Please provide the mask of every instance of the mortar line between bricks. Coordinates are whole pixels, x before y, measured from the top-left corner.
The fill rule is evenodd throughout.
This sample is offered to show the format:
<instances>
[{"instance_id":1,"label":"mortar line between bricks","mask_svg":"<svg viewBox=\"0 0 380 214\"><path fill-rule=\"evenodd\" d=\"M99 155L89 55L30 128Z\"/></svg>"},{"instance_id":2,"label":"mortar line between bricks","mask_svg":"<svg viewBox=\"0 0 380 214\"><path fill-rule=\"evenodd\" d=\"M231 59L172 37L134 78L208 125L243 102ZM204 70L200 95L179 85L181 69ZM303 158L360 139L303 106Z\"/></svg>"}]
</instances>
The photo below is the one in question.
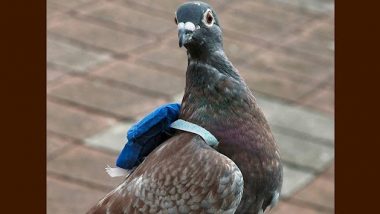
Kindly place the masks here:
<instances>
[{"instance_id":1,"label":"mortar line between bricks","mask_svg":"<svg viewBox=\"0 0 380 214\"><path fill-rule=\"evenodd\" d=\"M96 71L92 71L86 72L85 73L81 73L68 69L67 70L63 72L71 77L76 77L82 79L91 81L92 80L97 80L108 86L115 88L122 89L122 90L134 93L153 98L157 98L157 97L161 98L165 100L170 100L170 95L163 93L144 88L120 81L105 77L99 76L95 74L91 74ZM61 66L49 62L46 64L50 65L50 67L58 69L62 69ZM97 69L95 70L102 70L105 69L103 68L105 67L101 67ZM108 64L112 64L114 62L109 62L106 66L108 66Z\"/></svg>"},{"instance_id":2,"label":"mortar line between bricks","mask_svg":"<svg viewBox=\"0 0 380 214\"><path fill-rule=\"evenodd\" d=\"M62 8L63 10L67 10L71 9L67 7L68 6L62 5L56 2L48 1L46 6L47 6L48 9L48 5L52 5L54 7L58 8Z\"/></svg>"},{"instance_id":3,"label":"mortar line between bricks","mask_svg":"<svg viewBox=\"0 0 380 214\"><path fill-rule=\"evenodd\" d=\"M88 80L98 80L105 84L109 86L115 86L115 88L119 88L127 91L146 96L154 98L158 98L156 97L162 98L166 100L170 99L170 95L155 91L141 87L140 87L127 83L112 79L105 77L90 74L83 77Z\"/></svg>"},{"instance_id":4,"label":"mortar line between bricks","mask_svg":"<svg viewBox=\"0 0 380 214\"><path fill-rule=\"evenodd\" d=\"M48 37L52 37L59 40L69 42L70 44L74 44L86 50L91 50L96 51L102 53L103 51L103 54L106 53L110 54L112 59L125 59L130 57L130 53L132 53L138 51L145 51L150 48L155 46L157 41L153 38L151 38L152 40L151 42L144 44L130 50L124 52L120 52L114 51L110 49L105 48L91 44L86 43L79 40L75 38L69 37L71 36L66 36L50 31L48 31ZM119 31L120 32L125 34L125 32Z\"/></svg>"},{"instance_id":5,"label":"mortar line between bricks","mask_svg":"<svg viewBox=\"0 0 380 214\"><path fill-rule=\"evenodd\" d=\"M75 144L70 142L69 144L64 146L64 147L53 152L48 155L47 156L46 161L47 159L47 162L51 161L63 155L64 154L65 154L73 149Z\"/></svg>"},{"instance_id":6,"label":"mortar line between bricks","mask_svg":"<svg viewBox=\"0 0 380 214\"><path fill-rule=\"evenodd\" d=\"M61 76L59 81L57 81L50 83L50 81L47 85L46 90L46 95L48 95L51 91L55 90L55 89L60 87L66 83L66 81L69 81L75 78L75 77L72 76L66 73L64 73L66 74Z\"/></svg>"},{"instance_id":7,"label":"mortar line between bricks","mask_svg":"<svg viewBox=\"0 0 380 214\"><path fill-rule=\"evenodd\" d=\"M231 29L226 28L222 28L223 33L227 33L229 38L235 40L243 42L246 41L255 43L255 44L264 49L270 49L276 46L280 46L279 45L269 41L263 39L256 36L250 36L236 31Z\"/></svg>"},{"instance_id":8,"label":"mortar line between bricks","mask_svg":"<svg viewBox=\"0 0 380 214\"><path fill-rule=\"evenodd\" d=\"M258 41L256 42L259 46L262 42L263 44L263 45L269 47L267 48L276 47L281 47L284 42L282 43L275 43L272 41L261 38L253 35L249 35L242 33L236 31L231 29L225 28L223 28L223 31L228 30L226 31L230 31L231 35L231 37L233 37L232 35L240 36L243 38L250 38L247 40L253 40L251 39ZM303 26L312 20L314 19L310 18L308 19L305 20L307 21L300 21L299 23L291 24L291 27L290 27L285 31L279 33L275 38L280 38L288 36L286 35L294 34L295 31L300 31L301 28L299 27ZM245 15L247 14L243 12L242 14ZM273 20L270 21L273 22Z\"/></svg>"},{"instance_id":9,"label":"mortar line between bricks","mask_svg":"<svg viewBox=\"0 0 380 214\"><path fill-rule=\"evenodd\" d=\"M88 145L81 139L75 138L71 136L54 131L47 129L47 133L57 136L64 139L68 139L74 144L78 146L87 147L85 148L90 148L93 150L103 153L113 156L115 156L116 152L116 151L108 149L101 147L96 147ZM288 166L290 168L298 170L305 172L310 173L314 176L316 176L321 173L323 172L323 170L319 170L311 167L301 165L290 161L282 160L284 164ZM65 151L66 152L70 151L75 148L74 147L69 150ZM56 158L58 157L54 157L54 159Z\"/></svg>"},{"instance_id":10,"label":"mortar line between bricks","mask_svg":"<svg viewBox=\"0 0 380 214\"><path fill-rule=\"evenodd\" d=\"M156 37L156 42L145 44L144 46L140 46L139 48L134 49L130 51L129 52L130 57L128 58L132 58L129 60L133 60L135 61L144 54L146 54L146 52L157 50L158 50L164 46L164 44L166 41L165 39L157 38Z\"/></svg>"},{"instance_id":11,"label":"mortar line between bricks","mask_svg":"<svg viewBox=\"0 0 380 214\"><path fill-rule=\"evenodd\" d=\"M142 48L136 49L132 51L130 51L131 55L134 56L135 59L140 57L148 51L151 51L158 50L163 47L164 47L167 42L169 42L174 31L170 29L156 36L155 41L155 42L147 44L147 45Z\"/></svg>"},{"instance_id":12,"label":"mortar line between bricks","mask_svg":"<svg viewBox=\"0 0 380 214\"><path fill-rule=\"evenodd\" d=\"M50 86L48 87L54 86L60 84L63 80L64 82L64 79L68 77L68 73L64 71L57 68L49 67L48 66L45 68L50 69L51 69L61 74L62 75L56 78L51 80L47 80L46 86Z\"/></svg>"},{"instance_id":13,"label":"mortar line between bricks","mask_svg":"<svg viewBox=\"0 0 380 214\"><path fill-rule=\"evenodd\" d=\"M84 111L88 113L93 113L91 114L99 115L107 117L111 117L114 119L122 121L125 120L133 120L133 118L132 117L128 117L115 113L103 110L89 106L82 104L76 102L65 98L60 97L50 94L48 94L47 97L48 100L53 102L68 106L75 107Z\"/></svg>"},{"instance_id":14,"label":"mortar line between bricks","mask_svg":"<svg viewBox=\"0 0 380 214\"><path fill-rule=\"evenodd\" d=\"M287 34L283 34L284 38L283 43L282 42L279 46L280 48L301 52L296 49L291 48L291 45L289 48L289 43L290 43L296 39L300 38L300 36L304 33L308 31L310 31L320 24L320 23L322 19L319 17L314 17L307 20L302 23L300 23L294 27L293 31L288 32ZM312 58L308 52L307 53L311 59L315 59L313 57ZM312 54L312 56L315 56L315 54ZM305 26L308 26L306 29Z\"/></svg>"},{"instance_id":15,"label":"mortar line between bricks","mask_svg":"<svg viewBox=\"0 0 380 214\"><path fill-rule=\"evenodd\" d=\"M321 109L316 106L303 103L300 101L299 100L297 104L310 110L312 110L312 111L320 114L334 119L334 113L332 110L332 112L327 110Z\"/></svg>"},{"instance_id":16,"label":"mortar line between bricks","mask_svg":"<svg viewBox=\"0 0 380 214\"><path fill-rule=\"evenodd\" d=\"M48 4L56 8L59 8L57 13L48 17L46 15L46 29L51 28L49 27L56 25L54 24L59 24L64 20L62 19L57 19L57 17L61 16L65 16L70 9L62 5L55 3L57 2L52 2L50 1L46 6L46 11L47 13L49 9ZM49 21L48 19L49 17Z\"/></svg>"},{"instance_id":17,"label":"mortar line between bricks","mask_svg":"<svg viewBox=\"0 0 380 214\"><path fill-rule=\"evenodd\" d=\"M320 115L328 118L332 118L332 116L325 113L326 112L321 112L316 109L315 109L310 106L304 105L305 104L298 102L300 101L286 99L282 97L257 90L255 90L251 89L255 97L257 97L256 95L264 97L264 99L273 99L281 102L291 107L295 107L295 105L300 105L305 109L314 113L318 113ZM307 133L302 132L292 129L278 125L274 124L273 126L277 128L278 128L281 133L286 134L293 136L301 136L301 137L310 139L314 143L319 145L323 145L329 147L335 148L335 146L328 142L330 141L330 140L311 135Z\"/></svg>"},{"instance_id":18,"label":"mortar line between bricks","mask_svg":"<svg viewBox=\"0 0 380 214\"><path fill-rule=\"evenodd\" d=\"M153 43L160 42L160 43L163 42L168 41L169 39L166 35L173 32L171 31L173 30L168 30L168 31L158 35L156 35L155 39L161 41L156 41ZM273 43L269 41L263 40L264 41L271 44L270 46L274 48L281 48L286 50L287 49L301 53L305 53L304 51L300 51L296 49L293 49L283 45L279 44L273 44ZM80 18L80 17L91 17L93 16L88 16L83 14L77 13L76 12L76 17L79 17L79 18L81 20L83 20L83 18ZM99 23L100 21L101 19L97 19L93 17L94 18L91 18L96 22L90 22L93 24L101 24ZM295 28L303 29L303 26L301 22L299 25L295 25L294 24ZM107 21L107 23L113 23L113 25L121 26L123 26L119 24L111 21ZM117 29L111 27L110 29L119 30L123 30L125 33L126 31L119 27L117 27ZM321 56L319 55L312 54L313 56L309 58L311 59L315 59L315 56ZM108 26L102 25L104 27L109 28ZM286 36L286 32L285 31L284 36ZM153 44L151 45L155 47L155 44ZM144 51L140 51L141 54ZM317 17L319 16L315 16L313 17ZM129 31L126 33L130 33ZM306 52L306 54L310 54L308 53ZM312 20L311 18L310 22ZM101 21L101 22L105 22L103 21ZM306 21L305 21L306 23L308 22ZM167 38L166 40L164 39Z\"/></svg>"},{"instance_id":19,"label":"mortar line between bricks","mask_svg":"<svg viewBox=\"0 0 380 214\"><path fill-rule=\"evenodd\" d=\"M266 97L280 101L285 104L291 106L299 105L300 104L297 100L291 99L287 99L276 94L273 94L266 91L262 91L258 89L251 89L251 90L255 97L256 94L260 95L260 94ZM304 105L303 107L305 107Z\"/></svg>"},{"instance_id":20,"label":"mortar line between bricks","mask_svg":"<svg viewBox=\"0 0 380 214\"><path fill-rule=\"evenodd\" d=\"M155 14L160 18L165 19L167 18L162 18L169 14L169 12L160 10L155 8L150 8L150 7L133 2L127 2L137 7L138 8L133 8L138 10L137 11L144 13L149 12L149 13L154 12L152 13L158 12L158 14ZM161 44L164 43L170 39L170 37L166 36L173 33L173 30L168 30L164 32L156 35L154 38L155 38L155 40L151 46L152 46L152 49L156 49L163 45ZM132 7L130 7L125 6L126 2L121 2L119 5L122 7L129 9ZM145 50L138 49L137 51L138 51L137 55L141 55L140 54L145 52L146 48ZM157 44L160 44L158 47ZM142 10L140 9L143 8Z\"/></svg>"},{"instance_id":21,"label":"mortar line between bricks","mask_svg":"<svg viewBox=\"0 0 380 214\"><path fill-rule=\"evenodd\" d=\"M105 147L96 147L85 144L87 143L82 139L81 139L65 134L55 131L47 129L47 133L53 135L53 136L57 136L61 138L66 140L71 141L72 144L77 146L84 147L88 149L102 153L107 155L114 156L118 153L113 150L104 148Z\"/></svg>"},{"instance_id":22,"label":"mortar line between bricks","mask_svg":"<svg viewBox=\"0 0 380 214\"><path fill-rule=\"evenodd\" d=\"M72 76L79 77L87 75L89 73L90 73L107 66L107 65L112 64L113 60L114 62L115 60L111 58L111 60L106 60L101 62L97 64L91 68L87 69L83 71L78 71L70 68L64 65L60 65L55 63L56 62L47 61L46 64L47 68L54 69L61 73L66 74Z\"/></svg>"},{"instance_id":23,"label":"mortar line between bricks","mask_svg":"<svg viewBox=\"0 0 380 214\"><path fill-rule=\"evenodd\" d=\"M326 166L324 169L317 171L319 170L315 170L314 173L312 173L313 178L308 180L308 182L307 183L303 185L303 188L299 188L290 196L289 196L284 199L290 199L292 195L293 197L295 195L302 190L307 187L315 181L315 178L323 176L323 172L324 174L334 162L334 160L331 160ZM290 165L286 164L286 166L293 169L298 169L293 167L298 167L293 165L291 162Z\"/></svg>"},{"instance_id":24,"label":"mortar line between bricks","mask_svg":"<svg viewBox=\"0 0 380 214\"><path fill-rule=\"evenodd\" d=\"M104 65L103 65L92 71L84 72L77 72L69 69L65 69L59 65L57 65L53 63L48 62L47 64L52 68L58 69L65 70L64 73L71 77L76 77L82 79L91 81L93 80L97 80L110 87L121 89L130 92L148 97L155 98L159 97L165 100L169 100L171 98L169 94L167 94L148 89L131 84L124 82L101 76L94 74L92 74L96 71L103 70L114 63L115 61L116 60L108 62Z\"/></svg>"},{"instance_id":25,"label":"mortar line between bricks","mask_svg":"<svg viewBox=\"0 0 380 214\"><path fill-rule=\"evenodd\" d=\"M326 59L328 58L323 55L317 54L292 48L292 46L289 46L290 43L298 39L304 34L310 33L322 24L322 22L328 20L327 18L319 17L314 17L309 20L310 21L304 21L306 22L300 25L299 25L296 33L290 33L286 35L283 36L287 36L284 40L283 44L281 44L281 48L290 50L303 54L304 54L311 58L309 59L313 59L317 56ZM304 27L307 26L306 28Z\"/></svg>"},{"instance_id":26,"label":"mortar line between bricks","mask_svg":"<svg viewBox=\"0 0 380 214\"><path fill-rule=\"evenodd\" d=\"M240 41L246 41L250 42L254 41L255 44L259 47L263 49L263 51L261 52L255 51L258 52L256 58L264 54L265 53L275 52L278 50L284 51L285 52L289 51L298 53L304 55L306 60L316 63L321 63L321 59L317 59L316 57L320 57L320 55L311 54L299 51L300 50L294 49L289 47L284 44L280 44L269 41L267 41L258 37L245 35L233 30L227 29L223 29L224 32L229 33L226 36L233 40ZM322 58L322 60L326 60L328 58ZM285 37L287 33L283 33Z\"/></svg>"},{"instance_id":27,"label":"mortar line between bricks","mask_svg":"<svg viewBox=\"0 0 380 214\"><path fill-rule=\"evenodd\" d=\"M298 131L293 129L288 128L283 126L277 125L274 124L273 127L275 127L280 133L288 135L293 137L306 139L310 140L310 143L318 145L321 145L330 148L335 148L334 144L333 144L329 142L334 140L332 140L326 139L315 136L313 136L307 133Z\"/></svg>"},{"instance_id":28,"label":"mortar line between bricks","mask_svg":"<svg viewBox=\"0 0 380 214\"><path fill-rule=\"evenodd\" d=\"M291 197L284 200L286 201L286 202L291 204L296 205L303 207L307 207L322 211L326 211L331 212L329 211L334 211L334 208L328 207L318 204L312 203L314 202L307 201L293 197ZM308 187L308 185L303 188L301 188L301 190Z\"/></svg>"},{"instance_id":29,"label":"mortar line between bricks","mask_svg":"<svg viewBox=\"0 0 380 214\"><path fill-rule=\"evenodd\" d=\"M62 180L69 183L75 183L75 184L89 188L93 188L101 191L105 191L105 192L109 191L113 188L115 187L101 184L87 180L83 179L75 178L68 175L56 172L49 170L46 171L48 176L51 176L57 179Z\"/></svg>"},{"instance_id":30,"label":"mortar line between bricks","mask_svg":"<svg viewBox=\"0 0 380 214\"><path fill-rule=\"evenodd\" d=\"M47 88L46 93L47 95L51 93L51 91L55 90L55 89L60 87L66 83L68 81L72 80L76 78L80 78L85 74L78 72L66 70L49 62L47 62L47 69L49 69L58 70L65 74L56 81L55 80L51 83L50 81Z\"/></svg>"},{"instance_id":31,"label":"mortar line between bricks","mask_svg":"<svg viewBox=\"0 0 380 214\"><path fill-rule=\"evenodd\" d=\"M309 16L313 17L320 16L324 16L325 14L321 12L306 10L301 11L303 9L299 7L291 4L287 2L279 1L274 2L268 1L264 3L260 1L259 0L258 4L264 4L266 3L271 6L281 5L281 7L276 9L278 10L287 11L287 13L290 13L295 15L300 14L300 11L305 12L309 14L301 14L304 16ZM243 0L243 2L249 2L252 0Z\"/></svg>"},{"instance_id":32,"label":"mortar line between bricks","mask_svg":"<svg viewBox=\"0 0 380 214\"><path fill-rule=\"evenodd\" d=\"M314 168L306 166L301 165L290 161L285 160L281 160L282 163L288 167L292 169L293 169L307 173L311 174L314 177L318 176L317 175L323 171L324 170L318 170Z\"/></svg>"},{"instance_id":33,"label":"mortar line between bricks","mask_svg":"<svg viewBox=\"0 0 380 214\"><path fill-rule=\"evenodd\" d=\"M321 175L320 178L326 181L334 181L335 183L335 158L332 162L332 163L328 168L327 167L325 171L320 174ZM334 171L332 173L328 171L332 170L331 169L332 166L334 169Z\"/></svg>"},{"instance_id":34,"label":"mortar line between bricks","mask_svg":"<svg viewBox=\"0 0 380 214\"><path fill-rule=\"evenodd\" d=\"M243 17L244 16L249 19L261 19L265 21L266 22L277 22L275 19L262 16L254 14L251 14L241 10L235 8L231 8L230 10L231 12L236 14L237 12L240 16L240 13ZM286 12L297 16L302 16L299 18L307 18L311 19L315 18L319 18L322 16L314 14L313 14L309 16L302 14L301 15L298 13L292 11L288 11ZM295 23L290 25L297 26L300 24L302 24L302 22L298 23ZM280 12L282 10L281 8Z\"/></svg>"},{"instance_id":35,"label":"mortar line between bricks","mask_svg":"<svg viewBox=\"0 0 380 214\"><path fill-rule=\"evenodd\" d=\"M285 70L279 71L274 68L270 67L270 65L266 63L262 68L263 69L257 70L257 72L262 73L266 73L266 74L270 73L270 75L285 75L286 80L293 82L295 81L301 83L309 83L307 84L318 82L315 78L309 76L304 74L296 73L293 71ZM247 65L247 61L242 61L243 64L242 67L247 69L250 67L248 66ZM328 74L325 74L325 78L327 78L331 75ZM263 52L262 55L270 53L268 52ZM309 60L308 60L304 60L306 61L313 62ZM321 81L325 81L323 80L319 80L319 83ZM255 57L260 57L261 55L257 56ZM301 78L301 80L298 79Z\"/></svg>"},{"instance_id":36,"label":"mortar line between bricks","mask_svg":"<svg viewBox=\"0 0 380 214\"><path fill-rule=\"evenodd\" d=\"M335 74L331 74L327 76L325 80L323 80L313 88L301 95L297 98L301 102L303 102L307 100L306 98L312 95L321 90L329 84L329 81L334 75Z\"/></svg>"},{"instance_id":37,"label":"mortar line between bricks","mask_svg":"<svg viewBox=\"0 0 380 214\"><path fill-rule=\"evenodd\" d=\"M86 43L83 42L74 38L65 36L58 33L53 32L48 30L47 33L47 39L55 39L62 42L68 43L71 45L73 45L81 48L85 50L91 51L96 53L103 54L107 53L111 55L111 56L120 54L110 49L105 48L93 45Z\"/></svg>"},{"instance_id":38,"label":"mortar line between bricks","mask_svg":"<svg viewBox=\"0 0 380 214\"><path fill-rule=\"evenodd\" d=\"M137 3L133 1L126 1L132 5L133 5L137 8L133 8L140 12L147 13L147 12L151 13L153 10L153 13L157 12L159 14L154 14L161 18L166 19L166 15L169 15L170 13L171 12L160 10L162 9L152 8L151 7L141 4ZM172 30L168 30L168 31L162 33L158 35L158 37L160 41L158 42L165 42L169 40L170 40L170 36L167 35L171 35L173 31ZM220 12L221 13L226 10L225 6L229 3L225 3L221 5ZM125 6L125 2L123 2L119 4L121 6L130 9L130 7ZM173 12L173 18L174 16L174 10Z\"/></svg>"},{"instance_id":39,"label":"mortar line between bricks","mask_svg":"<svg viewBox=\"0 0 380 214\"><path fill-rule=\"evenodd\" d=\"M324 16L327 14L329 16L331 16L330 12L334 12L332 11L325 12L317 11L313 11L309 9L303 8L299 6L292 5L292 4L286 1L276 1L276 4L281 4L285 6L291 8L295 8L293 9L298 10L303 11L301 10L307 11L309 12L317 15Z\"/></svg>"},{"instance_id":40,"label":"mortar line between bricks","mask_svg":"<svg viewBox=\"0 0 380 214\"><path fill-rule=\"evenodd\" d=\"M123 25L119 23L117 23L113 21L103 19L93 16L85 14L82 14L76 10L72 10L71 13L74 18L78 20L93 24L110 29L122 32L133 35L140 36L146 38L151 38L156 36L153 36L147 31L137 28L130 26Z\"/></svg>"},{"instance_id":41,"label":"mortar line between bricks","mask_svg":"<svg viewBox=\"0 0 380 214\"><path fill-rule=\"evenodd\" d=\"M84 9L84 7L86 7L94 3L93 1L87 1L89 2L80 3L77 5L73 7L80 9ZM68 7L64 4L62 4L54 2L49 2L49 4L52 4L58 7L60 7L64 8L68 10L72 10L74 8L72 7Z\"/></svg>"},{"instance_id":42,"label":"mortar line between bricks","mask_svg":"<svg viewBox=\"0 0 380 214\"><path fill-rule=\"evenodd\" d=\"M296 48L294 48L290 45L289 44L294 41L300 38L301 34L303 33L302 30L306 26L299 26L300 29L299 34L295 35L291 34L288 35L290 35L284 42L284 43L279 45L275 47L275 51L277 49L289 52L297 53L298 54L302 54L302 58L303 56L305 60L306 59L311 62L320 63L326 63L326 60L328 60L332 57L326 55L318 54L306 51L300 50ZM308 25L306 22L304 25Z\"/></svg>"},{"instance_id":43,"label":"mortar line between bricks","mask_svg":"<svg viewBox=\"0 0 380 214\"><path fill-rule=\"evenodd\" d=\"M332 115L325 111L323 111L319 109L309 105L306 105L302 102L296 98L294 99L287 99L278 95L269 93L265 91L262 91L258 89L252 89L252 90L255 96L255 94L261 94L266 96L264 97L272 98L281 101L285 104L292 106L299 105L297 106L301 106L304 108L317 113L326 117L330 117L329 118L333 117Z\"/></svg>"},{"instance_id":44,"label":"mortar line between bricks","mask_svg":"<svg viewBox=\"0 0 380 214\"><path fill-rule=\"evenodd\" d=\"M334 113L335 107L331 109L324 109L320 107L314 106L316 105L303 104L302 105L307 107L320 113L322 113L326 115L330 115L331 117L335 117L335 111Z\"/></svg>"},{"instance_id":45,"label":"mortar line between bricks","mask_svg":"<svg viewBox=\"0 0 380 214\"><path fill-rule=\"evenodd\" d=\"M152 68L149 66L157 67L160 69L156 69L157 71L164 72L168 74L174 75L178 77L184 78L185 77L177 72L180 71L182 72L180 69L172 67L172 66L163 65L155 62L144 59L140 59L140 61L144 62L150 65L147 66L146 64L145 67ZM183 67L183 72L185 72L186 72L187 66L185 63ZM144 66L143 64L142 66ZM167 71L168 70L170 71Z\"/></svg>"},{"instance_id":46,"label":"mortar line between bricks","mask_svg":"<svg viewBox=\"0 0 380 214\"><path fill-rule=\"evenodd\" d=\"M137 3L134 1L126 0L128 1L122 2L118 5L124 6L122 7L132 8L129 6L135 6L133 8L141 12L150 13L152 13L158 16L163 17L166 15L172 14L174 19L174 15L175 11L171 11L163 10L158 8L150 7L146 5L138 3ZM219 13L224 12L222 11L226 10L226 5L230 4L234 4L234 2L229 3L225 2L227 3L221 3L220 8L218 8ZM126 3L130 4L127 7ZM179 4L178 5L179 7Z\"/></svg>"},{"instance_id":47,"label":"mortar line between bricks","mask_svg":"<svg viewBox=\"0 0 380 214\"><path fill-rule=\"evenodd\" d=\"M125 8L133 8L141 12L148 13L152 13L153 11L153 15L156 15L161 17L165 17L165 15L169 15L170 13L169 11L165 11L160 9L151 7L141 4L134 2L136 1L131 1L127 0L120 3L120 7L121 6ZM174 13L176 11L173 11L173 15ZM128 6L126 5L128 2ZM131 6L133 7L130 7Z\"/></svg>"},{"instance_id":48,"label":"mortar line between bricks","mask_svg":"<svg viewBox=\"0 0 380 214\"><path fill-rule=\"evenodd\" d=\"M170 33L168 32L173 32L173 30L168 30L164 32L155 34L153 34L147 31L137 28L131 26L127 26L113 21L111 20L106 20L89 15L80 13L80 10L76 10L74 8L72 12L74 12L73 16L79 19L80 20L86 21L86 19L92 23L94 24L98 24L102 26L107 28L125 32L128 33L134 33L139 36L144 35L142 36L153 38L155 38L157 43L164 39L166 34ZM157 17L167 20L166 19L159 16ZM138 33L134 32L138 30ZM123 8L124 6L121 5ZM141 12L143 11L138 11Z\"/></svg>"},{"instance_id":49,"label":"mortar line between bricks","mask_svg":"<svg viewBox=\"0 0 380 214\"><path fill-rule=\"evenodd\" d=\"M116 63L121 62L129 62L131 57L122 60L114 58L111 56L109 59L97 64L91 68L87 69L83 71L78 71L68 68L67 67L63 65L59 65L53 62L48 61L46 62L47 68L55 69L70 76L76 77L80 77L99 71L104 70L108 68Z\"/></svg>"},{"instance_id":50,"label":"mortar line between bricks","mask_svg":"<svg viewBox=\"0 0 380 214\"><path fill-rule=\"evenodd\" d=\"M255 44L264 49L268 52L272 52L277 50L290 51L302 54L306 57L306 59L312 62L321 63L321 60L327 60L328 58L318 54L312 54L308 52L298 50L294 48L290 47L287 46L290 41L286 41L286 40L290 40L289 37L292 36L291 38L298 38L304 27L304 26L309 24L309 22L313 22L317 20L317 18L315 19L311 19L302 23L298 25L294 25L294 29L284 33L280 34L281 36L286 37L283 42L279 44L274 42L265 40L258 37L246 35L236 31L229 29L224 28L223 31L229 34L228 37L229 37L234 40L243 41L241 40L248 41L255 41ZM295 35L294 31L295 31L299 32ZM322 59L315 58L318 57Z\"/></svg>"}]
</instances>

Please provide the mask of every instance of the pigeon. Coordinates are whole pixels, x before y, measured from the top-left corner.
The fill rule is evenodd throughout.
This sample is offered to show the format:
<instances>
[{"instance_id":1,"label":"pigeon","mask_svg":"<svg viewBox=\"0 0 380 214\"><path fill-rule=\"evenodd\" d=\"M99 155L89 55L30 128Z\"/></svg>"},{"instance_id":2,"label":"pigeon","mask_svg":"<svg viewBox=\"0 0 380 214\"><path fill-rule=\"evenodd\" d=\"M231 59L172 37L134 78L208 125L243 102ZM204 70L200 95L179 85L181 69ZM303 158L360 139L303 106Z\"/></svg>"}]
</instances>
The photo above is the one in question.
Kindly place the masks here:
<instances>
[{"instance_id":1,"label":"pigeon","mask_svg":"<svg viewBox=\"0 0 380 214\"><path fill-rule=\"evenodd\" d=\"M183 3L177 9L174 20L178 28L178 37L179 47L184 47L187 52L188 60L185 91L180 108L178 120L197 127L215 138L217 144L210 144L206 138L200 133L183 130L178 130L155 148L128 175L124 181L96 204L88 213L246 213L259 214L275 206L281 193L283 173L279 150L268 123L253 94L244 81L237 70L228 59L223 49L223 38L219 20L214 9L206 3L196 1Z\"/></svg>"}]
</instances>

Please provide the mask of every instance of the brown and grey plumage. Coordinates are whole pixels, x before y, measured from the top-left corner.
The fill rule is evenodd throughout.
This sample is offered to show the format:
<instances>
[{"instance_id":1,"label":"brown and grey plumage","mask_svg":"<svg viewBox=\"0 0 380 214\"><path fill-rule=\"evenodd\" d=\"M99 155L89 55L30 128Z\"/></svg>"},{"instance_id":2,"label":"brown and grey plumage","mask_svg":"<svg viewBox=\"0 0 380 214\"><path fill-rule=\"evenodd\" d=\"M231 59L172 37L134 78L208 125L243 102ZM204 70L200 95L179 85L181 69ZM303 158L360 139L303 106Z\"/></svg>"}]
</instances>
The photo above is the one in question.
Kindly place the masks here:
<instances>
[{"instance_id":1,"label":"brown and grey plumage","mask_svg":"<svg viewBox=\"0 0 380 214\"><path fill-rule=\"evenodd\" d=\"M163 143L148 156L125 181L97 204L89 213L254 213L262 213L266 208L275 205L280 193L282 184L282 167L278 150L269 126L252 93L246 85L238 72L227 58L223 51L222 36L217 17L213 9L207 4L200 2L189 2L180 6L176 13L176 21L178 25L179 45L186 47L188 55L188 62L185 93L181 106L180 118L202 126L212 133L219 141L218 148L214 149L209 146L197 135L179 131L174 136Z\"/></svg>"},{"instance_id":2,"label":"brown and grey plumage","mask_svg":"<svg viewBox=\"0 0 380 214\"><path fill-rule=\"evenodd\" d=\"M195 135L187 133L181 133L171 138L151 153L143 163L118 187L101 200L95 208L89 213L199 213L203 212L214 213L233 213L238 205L242 196L243 184L242 174L236 165L228 158L211 148L199 137Z\"/></svg>"}]
</instances>

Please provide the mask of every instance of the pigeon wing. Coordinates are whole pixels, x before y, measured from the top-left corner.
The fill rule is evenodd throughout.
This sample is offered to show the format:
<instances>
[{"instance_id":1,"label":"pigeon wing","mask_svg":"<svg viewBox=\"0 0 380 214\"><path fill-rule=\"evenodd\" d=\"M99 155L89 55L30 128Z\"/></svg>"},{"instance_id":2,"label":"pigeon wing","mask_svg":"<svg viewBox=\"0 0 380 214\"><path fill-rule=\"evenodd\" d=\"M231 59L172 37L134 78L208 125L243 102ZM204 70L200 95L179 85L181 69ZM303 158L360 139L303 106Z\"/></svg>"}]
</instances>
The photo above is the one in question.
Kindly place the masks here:
<instances>
[{"instance_id":1,"label":"pigeon wing","mask_svg":"<svg viewBox=\"0 0 380 214\"><path fill-rule=\"evenodd\" d=\"M120 185L101 200L89 213L188 213L192 212L199 213L203 212L212 213L234 213L240 202L243 191L243 177L239 169L234 162L224 155L219 153L207 145L199 136L188 133L181 133L169 139L152 152L136 170Z\"/></svg>"}]
</instances>

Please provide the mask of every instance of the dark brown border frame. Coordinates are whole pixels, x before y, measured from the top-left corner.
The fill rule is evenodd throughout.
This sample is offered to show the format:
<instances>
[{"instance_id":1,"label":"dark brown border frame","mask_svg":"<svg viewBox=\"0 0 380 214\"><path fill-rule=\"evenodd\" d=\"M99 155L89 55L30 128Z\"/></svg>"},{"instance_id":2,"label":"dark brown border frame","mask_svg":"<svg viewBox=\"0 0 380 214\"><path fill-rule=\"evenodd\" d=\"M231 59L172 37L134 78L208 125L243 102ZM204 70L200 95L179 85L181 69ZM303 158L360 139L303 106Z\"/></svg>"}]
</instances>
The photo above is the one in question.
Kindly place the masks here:
<instances>
[{"instance_id":1,"label":"dark brown border frame","mask_svg":"<svg viewBox=\"0 0 380 214\"><path fill-rule=\"evenodd\" d=\"M336 213L376 213L378 209L379 178L378 174L380 153L379 128L379 116L375 114L380 110L378 102L379 96L379 89L375 87L379 85L380 78L374 76L380 72L379 23L379 6L365 2L337 0L335 4L335 34L336 46L335 51L336 55L335 116L336 135L335 186Z\"/></svg>"},{"instance_id":2,"label":"dark brown border frame","mask_svg":"<svg viewBox=\"0 0 380 214\"><path fill-rule=\"evenodd\" d=\"M4 1L1 6L0 21L1 31L1 82L0 86L1 110L1 157L0 162L2 166L1 180L2 192L2 213L46 213L46 207L46 82L46 1Z\"/></svg>"},{"instance_id":3,"label":"dark brown border frame","mask_svg":"<svg viewBox=\"0 0 380 214\"><path fill-rule=\"evenodd\" d=\"M2 194L3 213L46 213L46 1L3 1L0 23L2 28L1 39L1 73L0 96L2 100L2 139L2 152L0 160L3 166L1 180L4 190ZM374 113L380 110L377 100L379 96L378 92L379 78L371 75L380 73L379 46L379 7L365 2L336 0L335 4L336 42L336 84L335 88L336 96L336 213L373 213L372 210L377 210L378 196L378 176L373 175L378 171L379 156L378 141L379 116Z\"/></svg>"}]
</instances>

